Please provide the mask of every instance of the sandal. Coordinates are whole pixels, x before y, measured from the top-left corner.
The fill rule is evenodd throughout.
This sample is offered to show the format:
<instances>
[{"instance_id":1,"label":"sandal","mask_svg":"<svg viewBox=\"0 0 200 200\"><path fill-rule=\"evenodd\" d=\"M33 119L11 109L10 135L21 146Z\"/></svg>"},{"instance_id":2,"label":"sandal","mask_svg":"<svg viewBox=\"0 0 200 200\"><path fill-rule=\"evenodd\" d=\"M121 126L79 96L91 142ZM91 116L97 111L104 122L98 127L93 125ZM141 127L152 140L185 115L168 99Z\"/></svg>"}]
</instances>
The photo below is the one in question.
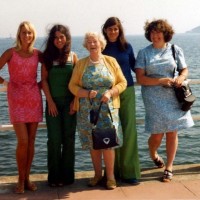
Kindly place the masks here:
<instances>
[{"instance_id":1,"label":"sandal","mask_svg":"<svg viewBox=\"0 0 200 200\"><path fill-rule=\"evenodd\" d=\"M26 181L25 182L25 187L24 185L25 189L32 191L36 191L37 189L37 188L36 184L28 180Z\"/></svg>"},{"instance_id":2,"label":"sandal","mask_svg":"<svg viewBox=\"0 0 200 200\"><path fill-rule=\"evenodd\" d=\"M99 184L100 184L100 183L102 180L102 176L100 177L94 177L91 179L90 180L88 184L89 187L93 187Z\"/></svg>"},{"instance_id":3,"label":"sandal","mask_svg":"<svg viewBox=\"0 0 200 200\"><path fill-rule=\"evenodd\" d=\"M170 171L166 169L165 168L164 173L162 178L163 182L170 182L172 179L173 175L172 171Z\"/></svg>"},{"instance_id":4,"label":"sandal","mask_svg":"<svg viewBox=\"0 0 200 200\"><path fill-rule=\"evenodd\" d=\"M153 159L154 164L159 168L163 168L165 165L163 160L159 155L154 161Z\"/></svg>"},{"instance_id":5,"label":"sandal","mask_svg":"<svg viewBox=\"0 0 200 200\"><path fill-rule=\"evenodd\" d=\"M15 186L15 191L13 191L17 194L23 194L24 192L24 182L22 182L18 181L16 188Z\"/></svg>"},{"instance_id":6,"label":"sandal","mask_svg":"<svg viewBox=\"0 0 200 200\"><path fill-rule=\"evenodd\" d=\"M117 187L116 182L115 180L107 180L106 187L108 190L112 190L116 188Z\"/></svg>"}]
</instances>

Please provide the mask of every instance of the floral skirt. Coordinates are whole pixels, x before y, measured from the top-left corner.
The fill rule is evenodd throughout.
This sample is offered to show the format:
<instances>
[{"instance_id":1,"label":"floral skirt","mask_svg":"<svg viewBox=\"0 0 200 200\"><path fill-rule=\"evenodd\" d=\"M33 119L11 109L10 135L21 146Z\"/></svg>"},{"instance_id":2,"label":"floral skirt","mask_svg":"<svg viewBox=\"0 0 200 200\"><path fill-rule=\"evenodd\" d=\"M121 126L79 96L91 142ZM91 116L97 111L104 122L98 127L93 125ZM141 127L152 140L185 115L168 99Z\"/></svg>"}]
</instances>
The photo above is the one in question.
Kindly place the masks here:
<instances>
[{"instance_id":1,"label":"floral skirt","mask_svg":"<svg viewBox=\"0 0 200 200\"><path fill-rule=\"evenodd\" d=\"M90 111L91 109L98 110L100 103L100 99L97 97L90 102L88 98L80 98L80 109L78 113L77 114L77 129L80 139L81 144L83 149L85 150L89 149L93 149L92 137L91 135L93 124L90 123ZM118 148L122 146L123 142L122 128L121 125L118 112L119 112L119 109L114 109L112 103L112 99L108 104L112 115L113 121L113 124L110 117L106 103L102 105L101 110L97 124L97 127L102 128L106 128L110 127L114 124L115 126L120 145L114 148Z\"/></svg>"}]
</instances>

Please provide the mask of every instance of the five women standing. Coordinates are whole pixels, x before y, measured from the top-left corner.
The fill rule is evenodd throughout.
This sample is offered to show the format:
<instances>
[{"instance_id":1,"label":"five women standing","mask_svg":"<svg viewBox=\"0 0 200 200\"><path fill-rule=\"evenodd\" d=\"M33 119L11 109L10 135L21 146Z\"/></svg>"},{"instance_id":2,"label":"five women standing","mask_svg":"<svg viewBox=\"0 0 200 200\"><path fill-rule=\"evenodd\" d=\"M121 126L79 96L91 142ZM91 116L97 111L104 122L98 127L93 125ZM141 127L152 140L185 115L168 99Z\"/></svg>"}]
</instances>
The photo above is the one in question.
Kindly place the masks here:
<instances>
[{"instance_id":1,"label":"five women standing","mask_svg":"<svg viewBox=\"0 0 200 200\"><path fill-rule=\"evenodd\" d=\"M76 115L74 110L78 111L77 118L77 127L83 149L89 149L94 167L95 175L89 182L89 186L95 186L102 181L102 168L101 159L103 155L106 169L107 181L106 185L107 189L114 189L116 185L115 177L120 179L124 182L132 184L139 184L140 172L137 139L134 83L132 73L136 72L137 81L142 85L142 92L146 113L145 126L147 131L151 133L148 141L149 145L150 155L156 166L165 168L162 180L166 182L171 180L173 175L173 163L178 145L177 130L193 126L193 122L190 111L186 112L181 110L173 91L172 86L180 86L187 76L188 72L183 53L181 48L176 45L177 63L173 60L170 41L174 33L172 27L164 20L157 20L145 23L145 36L152 44L138 52L136 68L133 48L126 40L121 22L117 17L109 17L101 29L106 41L100 35L94 32L85 33L84 46L88 51L90 55L77 62L77 55L71 51L71 37L68 27L58 24L51 28L43 55L42 76L42 85L46 98L46 109L45 113L48 135L47 151L48 155L48 182L50 186L61 186L65 184L73 184L74 178ZM33 191L37 189L36 185L29 180L30 170L34 154L34 143L38 122L42 121L42 101L40 89L37 83L37 69L41 52L33 47L35 40L35 30L32 24L27 21L20 24L17 34L16 46L5 51L0 58L0 69L7 63L10 77L9 83L0 76L0 82L8 87L8 98L10 119L16 133L18 142L16 152L16 156L19 178L15 193L24 193L24 188ZM89 120L89 112L91 108L97 110L99 103L103 102L103 113L100 117L100 126L109 127L111 123L104 103L109 105L116 126L121 148L116 148L97 150L92 149L91 130L92 126ZM162 141L164 134L166 134L167 161L165 165L162 158L158 155L157 151ZM179 69L179 76L174 78L174 70Z\"/></svg>"}]
</instances>

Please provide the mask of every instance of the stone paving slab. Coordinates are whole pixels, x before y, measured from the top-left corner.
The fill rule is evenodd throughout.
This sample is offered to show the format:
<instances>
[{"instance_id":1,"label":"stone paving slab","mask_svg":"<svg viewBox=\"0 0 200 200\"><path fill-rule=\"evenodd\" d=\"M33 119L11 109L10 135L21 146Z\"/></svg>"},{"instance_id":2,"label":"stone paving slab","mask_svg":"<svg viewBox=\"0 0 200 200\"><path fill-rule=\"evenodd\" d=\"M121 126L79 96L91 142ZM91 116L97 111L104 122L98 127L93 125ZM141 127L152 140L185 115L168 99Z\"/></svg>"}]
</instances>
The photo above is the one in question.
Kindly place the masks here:
<instances>
[{"instance_id":1,"label":"stone paving slab","mask_svg":"<svg viewBox=\"0 0 200 200\"><path fill-rule=\"evenodd\" d=\"M174 176L173 180L169 183L164 183L159 180L162 175L164 169L142 169L142 175L139 186L134 186L118 182L118 187L114 190L107 190L102 186L91 188L87 187L87 183L89 179L93 176L93 172L76 172L76 178L75 183L71 185L57 188L52 188L48 186L46 180L48 175L44 174L37 174L31 175L31 180L35 181L38 187L38 190L34 192L27 191L23 194L19 195L13 193L13 190L17 181L17 176L0 177L0 200L66 200L64 199L74 200L140 200L200 200L200 164L194 164L190 165L179 165L174 167Z\"/></svg>"}]
</instances>

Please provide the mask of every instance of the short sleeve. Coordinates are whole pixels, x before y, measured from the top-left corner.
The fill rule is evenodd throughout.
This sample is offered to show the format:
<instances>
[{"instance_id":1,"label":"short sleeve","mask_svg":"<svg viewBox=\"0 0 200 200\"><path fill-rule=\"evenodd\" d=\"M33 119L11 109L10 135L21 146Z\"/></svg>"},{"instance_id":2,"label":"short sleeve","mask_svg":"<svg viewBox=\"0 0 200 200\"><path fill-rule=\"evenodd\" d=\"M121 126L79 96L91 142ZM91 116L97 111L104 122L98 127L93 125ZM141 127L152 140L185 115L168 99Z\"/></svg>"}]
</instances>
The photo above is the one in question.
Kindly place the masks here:
<instances>
[{"instance_id":1,"label":"short sleeve","mask_svg":"<svg viewBox=\"0 0 200 200\"><path fill-rule=\"evenodd\" d=\"M178 68L180 70L186 68L187 68L187 66L184 55L182 48L179 47L175 45L175 49L177 62Z\"/></svg>"}]
</instances>

